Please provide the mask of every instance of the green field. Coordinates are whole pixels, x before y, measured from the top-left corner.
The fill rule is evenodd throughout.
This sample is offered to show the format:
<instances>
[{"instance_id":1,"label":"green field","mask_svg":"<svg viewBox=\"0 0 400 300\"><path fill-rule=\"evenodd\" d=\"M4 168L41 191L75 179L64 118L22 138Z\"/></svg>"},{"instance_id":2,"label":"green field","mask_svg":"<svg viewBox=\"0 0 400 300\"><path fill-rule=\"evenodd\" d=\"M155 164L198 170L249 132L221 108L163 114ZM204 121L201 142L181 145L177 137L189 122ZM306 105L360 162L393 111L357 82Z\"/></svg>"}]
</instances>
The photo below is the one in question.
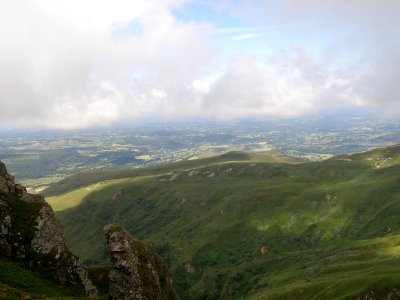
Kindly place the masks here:
<instances>
[{"instance_id":1,"label":"green field","mask_svg":"<svg viewBox=\"0 0 400 300\"><path fill-rule=\"evenodd\" d=\"M119 223L140 239L154 242L159 252L166 260L174 277L174 284L182 299L236 299L240 298L259 299L345 299L368 292L383 297L400 285L400 175L400 147L396 146L361 154L337 157L321 162L295 164L276 162L254 162L240 153L230 154L229 159L214 158L162 166L134 171L105 171L93 175L96 179L80 174L59 183L63 193L50 198L65 229L66 236L73 251L85 258L89 264L107 263L107 256L101 231L104 224ZM120 179L99 184L92 192L84 189L85 184L91 186L101 178L110 179L111 174ZM56 184L51 191L54 195Z\"/></svg>"}]
</instances>

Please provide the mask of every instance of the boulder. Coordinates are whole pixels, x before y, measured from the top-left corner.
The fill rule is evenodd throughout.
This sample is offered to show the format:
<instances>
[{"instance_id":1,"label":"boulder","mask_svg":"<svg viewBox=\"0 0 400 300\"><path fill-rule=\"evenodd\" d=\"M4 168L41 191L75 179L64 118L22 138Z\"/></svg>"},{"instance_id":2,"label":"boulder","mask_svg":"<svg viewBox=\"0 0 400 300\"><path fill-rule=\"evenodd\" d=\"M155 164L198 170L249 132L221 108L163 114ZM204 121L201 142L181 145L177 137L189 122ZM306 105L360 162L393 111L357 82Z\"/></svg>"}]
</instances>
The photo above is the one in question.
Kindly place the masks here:
<instances>
[{"instance_id":1,"label":"boulder","mask_svg":"<svg viewBox=\"0 0 400 300\"><path fill-rule=\"evenodd\" d=\"M109 276L110 281L109 292L111 299L126 300L152 300L177 299L176 295L172 286L172 279L160 257L156 253L152 245L146 245L133 237L124 229L118 225L112 224L104 226L104 232L111 255L111 270Z\"/></svg>"}]
</instances>

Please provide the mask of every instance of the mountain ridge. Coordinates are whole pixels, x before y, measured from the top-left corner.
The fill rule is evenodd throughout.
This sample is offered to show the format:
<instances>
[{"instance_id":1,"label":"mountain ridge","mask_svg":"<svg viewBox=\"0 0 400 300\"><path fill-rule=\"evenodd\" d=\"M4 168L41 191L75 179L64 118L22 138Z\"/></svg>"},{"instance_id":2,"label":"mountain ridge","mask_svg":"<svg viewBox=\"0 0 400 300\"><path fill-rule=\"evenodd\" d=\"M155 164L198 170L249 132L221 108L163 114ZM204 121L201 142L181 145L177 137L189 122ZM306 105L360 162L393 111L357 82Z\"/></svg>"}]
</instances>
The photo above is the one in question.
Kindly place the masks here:
<instances>
[{"instance_id":1,"label":"mountain ridge","mask_svg":"<svg viewBox=\"0 0 400 300\"><path fill-rule=\"evenodd\" d=\"M259 162L282 163L300 163L305 161L299 158L283 155L273 150L272 151L260 152L252 152L250 153L234 151L225 153L221 155L193 160L185 160L172 163L164 163L148 167L132 169L126 169L122 168L118 169L97 169L84 171L70 176L58 182L53 184L42 192L44 196L53 196L65 193L71 190L82 187L91 185L105 180L131 178L139 176L143 176L164 173L162 172L180 171L197 168L214 164L220 164L232 162L250 162L255 163Z\"/></svg>"}]
</instances>

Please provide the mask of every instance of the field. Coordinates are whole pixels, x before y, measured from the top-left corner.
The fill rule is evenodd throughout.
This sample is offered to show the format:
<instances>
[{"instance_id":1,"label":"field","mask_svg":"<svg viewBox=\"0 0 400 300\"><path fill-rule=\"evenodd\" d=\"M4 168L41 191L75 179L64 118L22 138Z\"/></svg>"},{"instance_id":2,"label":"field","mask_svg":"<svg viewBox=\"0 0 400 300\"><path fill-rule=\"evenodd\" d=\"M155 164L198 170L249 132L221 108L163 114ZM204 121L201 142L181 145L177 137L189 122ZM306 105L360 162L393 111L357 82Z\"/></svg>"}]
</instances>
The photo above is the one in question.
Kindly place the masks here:
<instances>
[{"instance_id":1,"label":"field","mask_svg":"<svg viewBox=\"0 0 400 300\"><path fill-rule=\"evenodd\" d=\"M121 171L117 170L78 174L56 183L48 192L53 195L50 200L64 226L67 239L73 251L84 258L90 264L108 263L102 235L103 224L120 223L137 237L156 244L158 251L166 260L174 277L175 287L183 299L239 299L345 299L368 293L381 297L398 292L395 288L400 286L400 146L394 146L361 154L340 156L320 162L294 164L278 159L273 152L262 162L250 154L230 153L225 156L183 162L150 168ZM63 192L57 195L57 189Z\"/></svg>"}]
</instances>

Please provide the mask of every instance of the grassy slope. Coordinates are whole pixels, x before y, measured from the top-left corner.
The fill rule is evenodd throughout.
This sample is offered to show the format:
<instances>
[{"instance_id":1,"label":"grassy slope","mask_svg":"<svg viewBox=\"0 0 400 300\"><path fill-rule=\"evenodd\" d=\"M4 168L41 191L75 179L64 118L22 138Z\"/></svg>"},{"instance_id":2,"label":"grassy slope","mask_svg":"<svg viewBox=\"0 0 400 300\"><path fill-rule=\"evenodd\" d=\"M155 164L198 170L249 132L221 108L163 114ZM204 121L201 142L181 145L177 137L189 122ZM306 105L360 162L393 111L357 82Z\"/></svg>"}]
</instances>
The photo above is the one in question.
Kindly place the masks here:
<instances>
[{"instance_id":1,"label":"grassy slope","mask_svg":"<svg viewBox=\"0 0 400 300\"><path fill-rule=\"evenodd\" d=\"M46 275L40 272L27 269L22 267L15 263L0 258L0 299L7 299L11 300L20 299L49 299L56 300L89 299L94 299L103 300L108 299L107 288L104 283L108 284L108 282L104 280L109 269L101 266L89 269L89 276L100 288L100 292L101 296L97 298L91 298L79 296L74 296L74 292L66 288L59 285ZM101 280L96 280L96 275L98 278L101 274Z\"/></svg>"},{"instance_id":2,"label":"grassy slope","mask_svg":"<svg viewBox=\"0 0 400 300\"><path fill-rule=\"evenodd\" d=\"M120 223L139 238L154 241L170 265L178 292L185 298L204 298L305 299L344 299L371 289L378 293L386 293L387 289L400 285L400 183L399 146L351 156L346 156L322 162L301 164L254 163L243 162L203 165L197 165L199 173L194 175L189 166L179 169L179 175L165 173L175 168L163 166L162 175L139 178L112 183L86 195L83 202L77 207L62 211L58 215L65 225L66 235L74 251L93 263L104 262L106 257L101 231L103 224L114 222ZM376 165L376 160L382 161L382 157L391 163ZM269 251L264 255L260 253L262 245ZM195 272L187 272L191 267Z\"/></svg>"},{"instance_id":3,"label":"grassy slope","mask_svg":"<svg viewBox=\"0 0 400 300\"><path fill-rule=\"evenodd\" d=\"M58 182L51 185L50 187L43 191L43 195L48 196L52 196L62 194L82 187L86 187L103 181L137 177L165 173L172 171L179 171L217 164L230 162L233 161L238 162L242 161L253 162L278 163L296 163L303 162L303 160L296 158L280 154L275 151L270 151L268 152L245 153L241 152L229 152L220 156L210 157L201 159L180 161L172 164L163 164L152 166L146 168L132 169L98 169L85 171L68 177Z\"/></svg>"},{"instance_id":4,"label":"grassy slope","mask_svg":"<svg viewBox=\"0 0 400 300\"><path fill-rule=\"evenodd\" d=\"M71 293L67 290L59 286L51 280L42 274L22 268L14 263L0 259L0 299L21 299L28 296L39 298L56 298L65 297L65 299L72 299Z\"/></svg>"}]
</instances>

